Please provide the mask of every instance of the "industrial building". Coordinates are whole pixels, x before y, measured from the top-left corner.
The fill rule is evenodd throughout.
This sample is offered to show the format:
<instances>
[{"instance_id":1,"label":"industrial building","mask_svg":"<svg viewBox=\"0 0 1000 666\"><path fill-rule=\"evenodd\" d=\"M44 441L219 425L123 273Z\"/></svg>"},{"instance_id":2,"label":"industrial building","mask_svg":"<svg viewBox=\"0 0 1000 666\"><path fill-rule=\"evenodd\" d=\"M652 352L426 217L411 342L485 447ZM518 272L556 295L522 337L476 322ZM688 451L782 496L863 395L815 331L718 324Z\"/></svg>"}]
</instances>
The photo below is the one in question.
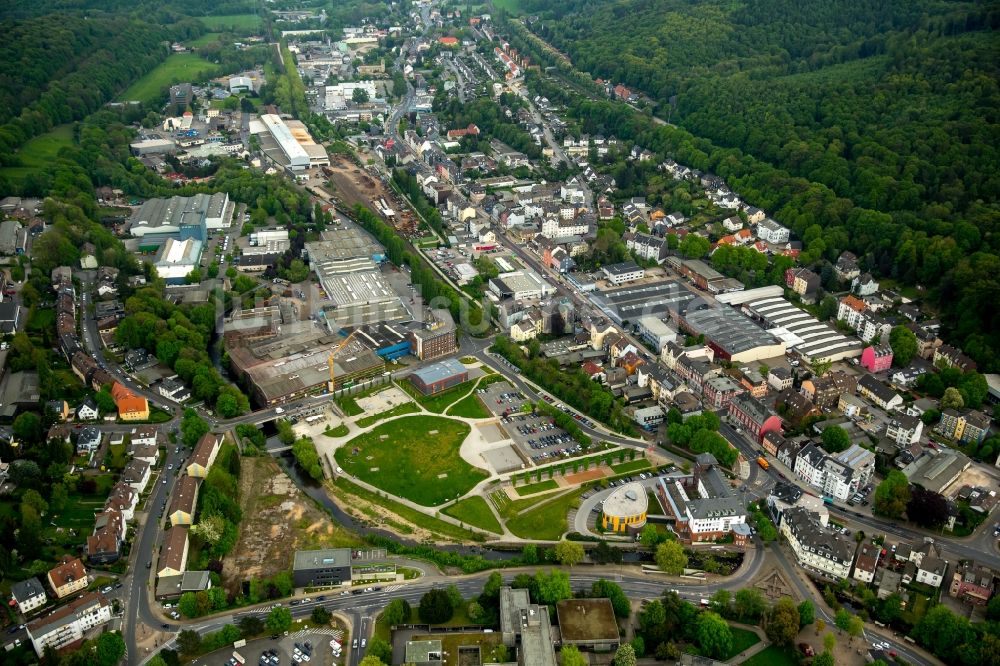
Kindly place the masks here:
<instances>
[{"instance_id":1,"label":"industrial building","mask_svg":"<svg viewBox=\"0 0 1000 666\"><path fill-rule=\"evenodd\" d=\"M227 193L221 192L212 195L200 194L190 197L177 196L166 199L149 199L133 212L128 223L128 232L139 239L138 248L140 252L155 252L170 238L181 241L191 238L206 242L209 231L230 227L235 204L230 201Z\"/></svg>"},{"instance_id":2,"label":"industrial building","mask_svg":"<svg viewBox=\"0 0 1000 666\"><path fill-rule=\"evenodd\" d=\"M681 328L694 335L704 335L706 343L713 349L717 358L737 363L743 363L782 356L786 348L784 342L758 326L746 316L729 307L711 307L705 300L698 300L690 303L676 315Z\"/></svg>"},{"instance_id":3,"label":"industrial building","mask_svg":"<svg viewBox=\"0 0 1000 666\"><path fill-rule=\"evenodd\" d=\"M320 144L316 144L305 125L298 120L286 120L275 114L262 114L259 120L250 121L250 132L257 138L261 148L272 162L291 171L302 171L311 167L326 166L330 164L326 149Z\"/></svg>"},{"instance_id":4,"label":"industrial building","mask_svg":"<svg viewBox=\"0 0 1000 666\"><path fill-rule=\"evenodd\" d=\"M456 359L452 358L419 369L407 376L410 382L425 395L430 395L441 392L469 380L468 369Z\"/></svg>"},{"instance_id":5,"label":"industrial building","mask_svg":"<svg viewBox=\"0 0 1000 666\"><path fill-rule=\"evenodd\" d=\"M805 311L800 309L781 296L772 296L745 301L741 309L754 320L766 328L770 333L779 338L790 348L799 353L808 364L821 359L835 361L861 356L864 344L859 340L846 337L828 324L819 321Z\"/></svg>"},{"instance_id":6,"label":"industrial building","mask_svg":"<svg viewBox=\"0 0 1000 666\"><path fill-rule=\"evenodd\" d=\"M591 293L590 298L604 313L620 325L625 321L636 322L647 317L660 317L682 309L695 298L695 294L678 281L668 280Z\"/></svg>"},{"instance_id":7,"label":"industrial building","mask_svg":"<svg viewBox=\"0 0 1000 666\"><path fill-rule=\"evenodd\" d=\"M530 270L502 273L496 278L491 279L489 283L489 289L499 299L511 298L517 300L541 299L555 293L555 288L535 272Z\"/></svg>"},{"instance_id":8,"label":"industrial building","mask_svg":"<svg viewBox=\"0 0 1000 666\"><path fill-rule=\"evenodd\" d=\"M176 143L170 139L157 138L157 139L150 138L137 141L130 144L130 150L132 154L138 157L155 154L171 154L177 151Z\"/></svg>"},{"instance_id":9,"label":"industrial building","mask_svg":"<svg viewBox=\"0 0 1000 666\"><path fill-rule=\"evenodd\" d=\"M275 405L307 395L327 390L330 379L329 356L334 350L334 373L337 390L382 375L385 369L385 361L356 338L343 346L344 338L328 332L311 321L285 323L279 327L274 336L253 340L242 339L227 348L234 372L246 381L257 405Z\"/></svg>"},{"instance_id":10,"label":"industrial building","mask_svg":"<svg viewBox=\"0 0 1000 666\"><path fill-rule=\"evenodd\" d=\"M203 249L203 242L195 238L188 238L182 241L169 237L157 252L155 260L152 262L158 277L162 278L168 284L184 284L188 275L199 266Z\"/></svg>"},{"instance_id":11,"label":"industrial building","mask_svg":"<svg viewBox=\"0 0 1000 666\"><path fill-rule=\"evenodd\" d=\"M424 321L411 323L408 335L411 343L411 353L421 360L432 360L457 352L457 346L456 327L449 311L444 309L431 309L424 312Z\"/></svg>"},{"instance_id":12,"label":"industrial building","mask_svg":"<svg viewBox=\"0 0 1000 666\"><path fill-rule=\"evenodd\" d=\"M612 602L607 598L573 598L556 602L556 612L559 623L561 645L573 645L579 649L602 653L611 653L617 650L620 645L620 634Z\"/></svg>"},{"instance_id":13,"label":"industrial building","mask_svg":"<svg viewBox=\"0 0 1000 666\"><path fill-rule=\"evenodd\" d=\"M411 342L407 335L409 331L401 326L382 323L364 325L357 329L356 337L379 356L388 361L394 360L409 354L411 350Z\"/></svg>"},{"instance_id":14,"label":"industrial building","mask_svg":"<svg viewBox=\"0 0 1000 666\"><path fill-rule=\"evenodd\" d=\"M346 548L303 551L295 551L292 570L294 586L298 588L309 587L320 587L338 585L351 580L351 550Z\"/></svg>"}]
</instances>

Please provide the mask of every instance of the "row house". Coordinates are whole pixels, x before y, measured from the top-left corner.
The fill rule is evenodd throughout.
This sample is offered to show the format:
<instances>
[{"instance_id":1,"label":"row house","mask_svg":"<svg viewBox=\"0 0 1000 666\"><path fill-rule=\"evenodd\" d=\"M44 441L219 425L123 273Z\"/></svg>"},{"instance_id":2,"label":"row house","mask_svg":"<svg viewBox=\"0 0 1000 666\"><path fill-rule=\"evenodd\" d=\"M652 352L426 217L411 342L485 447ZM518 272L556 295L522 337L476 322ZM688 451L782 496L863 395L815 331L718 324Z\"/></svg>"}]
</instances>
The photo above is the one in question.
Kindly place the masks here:
<instances>
[{"instance_id":1,"label":"row house","mask_svg":"<svg viewBox=\"0 0 1000 666\"><path fill-rule=\"evenodd\" d=\"M785 438L781 434L772 431L766 434L761 441L761 445L766 452L773 456L777 457L779 450L785 442Z\"/></svg>"},{"instance_id":2,"label":"row house","mask_svg":"<svg viewBox=\"0 0 1000 666\"><path fill-rule=\"evenodd\" d=\"M803 381L800 386L800 392L820 408L830 408L836 405L841 395L854 394L857 388L857 381L855 377L842 371L827 373L821 377L815 377Z\"/></svg>"},{"instance_id":3,"label":"row house","mask_svg":"<svg viewBox=\"0 0 1000 666\"><path fill-rule=\"evenodd\" d=\"M838 500L845 501L854 494L871 479L874 472L875 458L873 453L857 445L853 445L846 450L834 456L828 454L815 444L809 443L796 454L793 470L796 475L811 485L821 490L824 495Z\"/></svg>"},{"instance_id":4,"label":"row house","mask_svg":"<svg viewBox=\"0 0 1000 666\"><path fill-rule=\"evenodd\" d=\"M744 392L733 397L730 402L728 414L730 419L736 423L743 426L758 442L762 441L765 434L772 431L782 433L782 427L781 418L755 398Z\"/></svg>"},{"instance_id":5,"label":"row house","mask_svg":"<svg viewBox=\"0 0 1000 666\"><path fill-rule=\"evenodd\" d=\"M942 364L948 367L954 367L966 372L976 371L977 365L974 361L959 350L948 345L941 345L934 350L933 357L933 364L940 367Z\"/></svg>"},{"instance_id":6,"label":"row house","mask_svg":"<svg viewBox=\"0 0 1000 666\"><path fill-rule=\"evenodd\" d=\"M886 411L894 410L900 407L903 403L902 397L888 386L876 378L872 375L866 374L858 381L857 388L858 392L861 396L875 404Z\"/></svg>"},{"instance_id":7,"label":"row house","mask_svg":"<svg viewBox=\"0 0 1000 666\"><path fill-rule=\"evenodd\" d=\"M780 366L769 370L767 380L770 387L774 390L779 392L787 389L791 389L793 385L793 377L789 369Z\"/></svg>"},{"instance_id":8,"label":"row house","mask_svg":"<svg viewBox=\"0 0 1000 666\"><path fill-rule=\"evenodd\" d=\"M994 592L997 572L987 567L967 561L958 566L953 574L952 580L949 589L949 595L975 605L986 605Z\"/></svg>"},{"instance_id":9,"label":"row house","mask_svg":"<svg viewBox=\"0 0 1000 666\"><path fill-rule=\"evenodd\" d=\"M742 373L739 380L740 385L752 396L756 398L762 398L766 396L767 390L767 383L764 378L759 372L753 370Z\"/></svg>"},{"instance_id":10,"label":"row house","mask_svg":"<svg viewBox=\"0 0 1000 666\"><path fill-rule=\"evenodd\" d=\"M710 376L703 384L703 395L706 406L711 406L714 410L723 409L727 409L733 398L743 392L743 388L731 378L725 375Z\"/></svg>"},{"instance_id":11,"label":"row house","mask_svg":"<svg viewBox=\"0 0 1000 666\"><path fill-rule=\"evenodd\" d=\"M873 583L882 549L881 547L868 541L862 543L858 553L854 565L853 578L864 583Z\"/></svg>"}]
</instances>

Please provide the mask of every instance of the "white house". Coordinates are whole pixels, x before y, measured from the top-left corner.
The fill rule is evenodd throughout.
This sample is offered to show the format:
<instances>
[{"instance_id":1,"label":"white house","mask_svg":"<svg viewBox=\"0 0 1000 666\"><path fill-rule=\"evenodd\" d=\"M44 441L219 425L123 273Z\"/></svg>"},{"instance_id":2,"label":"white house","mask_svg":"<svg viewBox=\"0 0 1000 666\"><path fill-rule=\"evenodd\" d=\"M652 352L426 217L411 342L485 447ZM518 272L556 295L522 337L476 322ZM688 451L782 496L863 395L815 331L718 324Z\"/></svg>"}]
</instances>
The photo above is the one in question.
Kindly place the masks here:
<instances>
[{"instance_id":1,"label":"white house","mask_svg":"<svg viewBox=\"0 0 1000 666\"><path fill-rule=\"evenodd\" d=\"M11 587L11 591L12 597L22 615L27 615L36 609L44 606L47 602L47 596L44 588L35 576L28 579L14 583Z\"/></svg>"},{"instance_id":2,"label":"white house","mask_svg":"<svg viewBox=\"0 0 1000 666\"><path fill-rule=\"evenodd\" d=\"M947 562L936 556L925 556L917 568L917 574L916 578L917 582L929 585L935 588L939 588L943 582L947 567Z\"/></svg>"},{"instance_id":3,"label":"white house","mask_svg":"<svg viewBox=\"0 0 1000 666\"><path fill-rule=\"evenodd\" d=\"M85 634L96 627L111 621L111 603L99 592L92 592L64 606L54 612L27 624L27 632L37 655L41 657L46 647L51 646L57 650L83 638Z\"/></svg>"},{"instance_id":4,"label":"white house","mask_svg":"<svg viewBox=\"0 0 1000 666\"><path fill-rule=\"evenodd\" d=\"M915 443L920 439L922 433L923 423L919 417L898 413L892 415L891 420L887 423L886 436L900 446L904 446Z\"/></svg>"},{"instance_id":5,"label":"white house","mask_svg":"<svg viewBox=\"0 0 1000 666\"><path fill-rule=\"evenodd\" d=\"M790 237L790 230L770 218L766 218L757 224L757 235L759 239L772 244L780 244L787 243Z\"/></svg>"},{"instance_id":6,"label":"white house","mask_svg":"<svg viewBox=\"0 0 1000 666\"><path fill-rule=\"evenodd\" d=\"M134 459L127 464L122 473L122 480L141 494L148 482L150 477L150 464L144 460Z\"/></svg>"},{"instance_id":7,"label":"white house","mask_svg":"<svg viewBox=\"0 0 1000 666\"><path fill-rule=\"evenodd\" d=\"M77 410L77 419L87 421L98 419L99 412L95 401L88 395Z\"/></svg>"}]
</instances>

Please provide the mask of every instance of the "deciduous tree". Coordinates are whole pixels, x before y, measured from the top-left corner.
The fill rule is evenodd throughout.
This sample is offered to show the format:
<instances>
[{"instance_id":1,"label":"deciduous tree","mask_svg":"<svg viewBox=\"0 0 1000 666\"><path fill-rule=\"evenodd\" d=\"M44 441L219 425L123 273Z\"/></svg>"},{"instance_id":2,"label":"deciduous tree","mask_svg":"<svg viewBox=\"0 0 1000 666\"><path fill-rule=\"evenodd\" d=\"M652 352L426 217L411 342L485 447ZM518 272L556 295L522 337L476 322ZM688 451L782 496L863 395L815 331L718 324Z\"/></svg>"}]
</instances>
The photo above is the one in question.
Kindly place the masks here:
<instances>
[{"instance_id":1,"label":"deciduous tree","mask_svg":"<svg viewBox=\"0 0 1000 666\"><path fill-rule=\"evenodd\" d=\"M688 563L688 558L682 546L678 543L674 541L667 541L658 545L655 552L655 560L657 565L661 570L670 575L678 575L682 574Z\"/></svg>"},{"instance_id":2,"label":"deciduous tree","mask_svg":"<svg viewBox=\"0 0 1000 666\"><path fill-rule=\"evenodd\" d=\"M781 597L768 612L764 628L768 637L772 642L781 645L791 645L800 628L800 617L797 607L790 598Z\"/></svg>"},{"instance_id":3,"label":"deciduous tree","mask_svg":"<svg viewBox=\"0 0 1000 666\"><path fill-rule=\"evenodd\" d=\"M556 544L555 549L556 558L561 565L573 567L583 561L585 553L581 543L564 540Z\"/></svg>"},{"instance_id":4,"label":"deciduous tree","mask_svg":"<svg viewBox=\"0 0 1000 666\"><path fill-rule=\"evenodd\" d=\"M697 621L696 638L703 653L714 658L722 658L729 654L732 647L732 632L725 620L715 613L709 611L701 613Z\"/></svg>"}]
</instances>

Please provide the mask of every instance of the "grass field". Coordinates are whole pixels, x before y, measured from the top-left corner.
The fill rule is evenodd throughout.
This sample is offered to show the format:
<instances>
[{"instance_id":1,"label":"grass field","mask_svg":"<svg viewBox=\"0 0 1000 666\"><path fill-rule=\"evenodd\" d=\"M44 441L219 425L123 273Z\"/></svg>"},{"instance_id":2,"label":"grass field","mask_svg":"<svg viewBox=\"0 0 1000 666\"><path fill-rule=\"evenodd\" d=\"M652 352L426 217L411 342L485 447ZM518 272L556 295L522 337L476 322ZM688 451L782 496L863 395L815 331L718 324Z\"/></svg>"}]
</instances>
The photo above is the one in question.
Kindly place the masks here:
<instances>
[{"instance_id":1,"label":"grass field","mask_svg":"<svg viewBox=\"0 0 1000 666\"><path fill-rule=\"evenodd\" d=\"M170 85L185 81L198 81L214 74L216 66L196 54L190 53L171 54L164 62L134 83L120 95L119 99L124 101L137 100L145 102L155 101L162 96Z\"/></svg>"},{"instance_id":2,"label":"grass field","mask_svg":"<svg viewBox=\"0 0 1000 666\"><path fill-rule=\"evenodd\" d=\"M791 648L783 648L776 645L771 645L743 662L743 666L797 666L799 663L798 657Z\"/></svg>"},{"instance_id":3,"label":"grass field","mask_svg":"<svg viewBox=\"0 0 1000 666\"><path fill-rule=\"evenodd\" d=\"M343 437L349 433L349 427L345 424L342 423L334 427L328 428L323 434L329 437Z\"/></svg>"},{"instance_id":4,"label":"grass field","mask_svg":"<svg viewBox=\"0 0 1000 666\"><path fill-rule=\"evenodd\" d=\"M554 489L558 487L558 485L556 481L550 479L535 483L514 487L517 494L521 496L525 496Z\"/></svg>"},{"instance_id":5,"label":"grass field","mask_svg":"<svg viewBox=\"0 0 1000 666\"><path fill-rule=\"evenodd\" d=\"M523 11L519 4L518 0L492 0L493 6L497 8L504 8L510 15L517 16L523 13Z\"/></svg>"},{"instance_id":6,"label":"grass field","mask_svg":"<svg viewBox=\"0 0 1000 666\"><path fill-rule=\"evenodd\" d=\"M200 47L215 43L219 38L221 34L220 32L208 32L197 38L186 42L184 44L189 47L194 48Z\"/></svg>"},{"instance_id":7,"label":"grass field","mask_svg":"<svg viewBox=\"0 0 1000 666\"><path fill-rule=\"evenodd\" d=\"M381 496L355 484L343 476L339 476L332 482L335 490L349 496L353 496L387 509L401 518L413 524L447 539L460 542L479 541L485 541L482 535L424 514L398 502Z\"/></svg>"},{"instance_id":8,"label":"grass field","mask_svg":"<svg viewBox=\"0 0 1000 666\"><path fill-rule=\"evenodd\" d=\"M379 421L384 420L398 416L415 413L420 411L419 407L411 402L407 402L392 408L386 411L375 414L359 419L356 423L359 427L364 428L369 426Z\"/></svg>"},{"instance_id":9,"label":"grass field","mask_svg":"<svg viewBox=\"0 0 1000 666\"><path fill-rule=\"evenodd\" d=\"M469 380L444 391L426 397L409 381L405 379L397 383L403 390L427 410L437 413L441 413L447 407L469 393L476 384L476 380Z\"/></svg>"},{"instance_id":10,"label":"grass field","mask_svg":"<svg viewBox=\"0 0 1000 666\"><path fill-rule=\"evenodd\" d=\"M64 147L72 146L73 140L73 124L65 124L55 127L50 131L33 138L26 142L17 152L22 166L5 167L0 169L0 173L14 180L20 179L47 166L56 158L59 151Z\"/></svg>"},{"instance_id":11,"label":"grass field","mask_svg":"<svg viewBox=\"0 0 1000 666\"><path fill-rule=\"evenodd\" d=\"M453 405L448 409L447 414L450 415L477 419L484 418L488 418L491 414L476 394L470 394Z\"/></svg>"},{"instance_id":12,"label":"grass field","mask_svg":"<svg viewBox=\"0 0 1000 666\"><path fill-rule=\"evenodd\" d=\"M760 642L759 636L755 633L749 630L730 626L733 639L731 651L722 660L730 659L741 652Z\"/></svg>"},{"instance_id":13,"label":"grass field","mask_svg":"<svg viewBox=\"0 0 1000 666\"><path fill-rule=\"evenodd\" d=\"M444 509L444 513L466 523L498 534L502 533L501 526L484 499L478 496L472 496L464 499Z\"/></svg>"},{"instance_id":14,"label":"grass field","mask_svg":"<svg viewBox=\"0 0 1000 666\"><path fill-rule=\"evenodd\" d=\"M569 510L578 504L580 495L582 491L578 489L558 496L534 508L528 508L506 522L508 529L517 536L530 539L547 540L559 540L567 530L567 514Z\"/></svg>"},{"instance_id":15,"label":"grass field","mask_svg":"<svg viewBox=\"0 0 1000 666\"><path fill-rule=\"evenodd\" d=\"M216 30L228 29L245 30L254 29L260 27L260 19L257 15L251 14L237 14L233 15L207 16L197 18L209 29Z\"/></svg>"},{"instance_id":16,"label":"grass field","mask_svg":"<svg viewBox=\"0 0 1000 666\"><path fill-rule=\"evenodd\" d=\"M459 455L459 448L470 431L470 426L462 422L435 416L412 416L379 425L369 432L355 438L336 451L337 463L351 474L388 492L426 506L434 506L463 494L487 476L485 472L466 463Z\"/></svg>"},{"instance_id":17,"label":"grass field","mask_svg":"<svg viewBox=\"0 0 1000 666\"><path fill-rule=\"evenodd\" d=\"M633 461L611 466L615 474L626 474L634 472L640 472L649 469L651 466L648 460L644 459L638 459Z\"/></svg>"}]
</instances>

